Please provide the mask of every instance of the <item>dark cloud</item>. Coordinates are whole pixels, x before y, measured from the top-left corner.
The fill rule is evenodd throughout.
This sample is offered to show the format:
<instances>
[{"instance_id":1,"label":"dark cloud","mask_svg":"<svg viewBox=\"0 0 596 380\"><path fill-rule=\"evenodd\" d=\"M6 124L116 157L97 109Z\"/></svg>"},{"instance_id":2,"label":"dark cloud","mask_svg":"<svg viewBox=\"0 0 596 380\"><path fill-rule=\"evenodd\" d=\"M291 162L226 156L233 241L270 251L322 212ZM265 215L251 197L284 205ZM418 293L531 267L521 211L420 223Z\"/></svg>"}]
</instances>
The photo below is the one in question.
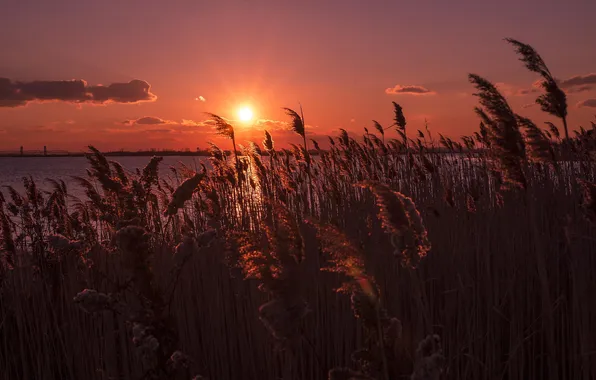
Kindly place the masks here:
<instances>
[{"instance_id":1,"label":"dark cloud","mask_svg":"<svg viewBox=\"0 0 596 380\"><path fill-rule=\"evenodd\" d=\"M423 95L431 95L436 93L422 86L414 85L404 85L406 86L399 85L394 86L394 87L385 89L385 93L391 95L400 94Z\"/></svg>"},{"instance_id":2,"label":"dark cloud","mask_svg":"<svg viewBox=\"0 0 596 380\"><path fill-rule=\"evenodd\" d=\"M561 88L569 88L577 86L596 85L596 73L589 73L591 74L573 76L573 77L563 80L559 80L559 84Z\"/></svg>"},{"instance_id":3,"label":"dark cloud","mask_svg":"<svg viewBox=\"0 0 596 380\"><path fill-rule=\"evenodd\" d=\"M0 107L13 107L24 106L31 102L58 101L77 103L92 103L96 104L117 103L135 103L147 101L153 101L157 98L151 91L151 87L147 82L139 80L133 80L127 83L114 83L108 86L90 86L83 80L53 81L38 81L26 82L12 81L7 78L0 78Z\"/></svg>"},{"instance_id":4,"label":"dark cloud","mask_svg":"<svg viewBox=\"0 0 596 380\"><path fill-rule=\"evenodd\" d=\"M577 106L580 107L589 107L596 108L596 98L591 98L593 99L587 99L578 103Z\"/></svg>"},{"instance_id":5,"label":"dark cloud","mask_svg":"<svg viewBox=\"0 0 596 380\"><path fill-rule=\"evenodd\" d=\"M534 87L533 87L529 89L520 89L514 94L520 96L528 95L532 93L537 93L538 91L538 89Z\"/></svg>"},{"instance_id":6,"label":"dark cloud","mask_svg":"<svg viewBox=\"0 0 596 380\"><path fill-rule=\"evenodd\" d=\"M123 122L123 124L130 125L154 125L171 124L175 124L175 122L173 121L162 119L158 117L155 117L147 116L134 120L127 120Z\"/></svg>"},{"instance_id":7,"label":"dark cloud","mask_svg":"<svg viewBox=\"0 0 596 380\"><path fill-rule=\"evenodd\" d=\"M578 86L569 88L567 91L569 93L577 93L591 91L592 89L592 87L588 85L581 85L583 86Z\"/></svg>"}]
</instances>

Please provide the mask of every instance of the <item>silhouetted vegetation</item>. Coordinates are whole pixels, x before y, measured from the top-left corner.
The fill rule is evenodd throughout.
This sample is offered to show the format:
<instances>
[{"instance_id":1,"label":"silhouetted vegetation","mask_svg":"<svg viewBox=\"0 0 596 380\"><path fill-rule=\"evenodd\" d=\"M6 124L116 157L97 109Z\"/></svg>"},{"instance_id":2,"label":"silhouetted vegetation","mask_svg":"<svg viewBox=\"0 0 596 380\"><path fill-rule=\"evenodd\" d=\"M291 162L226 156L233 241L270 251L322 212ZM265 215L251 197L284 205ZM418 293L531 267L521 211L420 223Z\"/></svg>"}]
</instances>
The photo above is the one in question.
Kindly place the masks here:
<instances>
[{"instance_id":1,"label":"silhouetted vegetation","mask_svg":"<svg viewBox=\"0 0 596 380\"><path fill-rule=\"evenodd\" d=\"M590 298L596 293L594 224L596 220L596 126L562 141L554 123L545 131L515 112L490 80L470 74L480 105L476 110L481 119L479 131L459 141L440 135L438 139L428 130L406 135L406 112L395 102L393 108L399 139L390 139L377 121L358 139L343 129L337 138L329 137L330 149L308 149L303 113L285 109L302 144L279 149L267 131L262 145L236 146L233 124L214 114L218 132L233 141L230 153L211 143L209 164L197 172L185 166L164 168L159 157L152 158L144 169L131 173L93 147L89 147L87 175L73 179L85 194L77 198L64 181L48 179L50 190L41 190L31 178L23 178L23 194L10 187L0 194L0 274L0 371L6 379L401 379L596 379L596 308ZM559 117L566 130L566 102L544 62L530 46L511 40L529 69L543 75L546 94L537 99L545 111Z\"/></svg>"}]
</instances>

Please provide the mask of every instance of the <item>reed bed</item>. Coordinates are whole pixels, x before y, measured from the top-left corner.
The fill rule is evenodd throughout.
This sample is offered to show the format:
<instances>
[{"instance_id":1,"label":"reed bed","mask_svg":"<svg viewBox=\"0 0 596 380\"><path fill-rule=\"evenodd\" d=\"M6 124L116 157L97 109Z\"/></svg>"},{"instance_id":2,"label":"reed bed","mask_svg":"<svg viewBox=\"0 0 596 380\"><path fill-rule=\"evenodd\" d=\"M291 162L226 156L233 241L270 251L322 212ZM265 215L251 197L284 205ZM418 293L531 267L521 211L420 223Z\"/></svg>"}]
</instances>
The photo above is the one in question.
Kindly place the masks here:
<instances>
[{"instance_id":1,"label":"reed bed","mask_svg":"<svg viewBox=\"0 0 596 380\"><path fill-rule=\"evenodd\" d=\"M596 379L596 309L590 295L596 294L596 196L594 152L596 129L580 131L575 138L560 138L555 124L545 131L513 112L496 88L485 78L469 75L480 97L481 130L459 142L424 130L409 138L404 110L394 102L396 139L388 139L385 128L374 121L374 132L355 137L342 130L325 151L306 134L303 114L286 108L291 127L303 141L289 149L277 149L269 132L261 144L236 145L232 123L212 113L218 132L232 141L231 154L212 144L210 163L197 170L183 166L164 168L159 157L152 158L144 169L131 173L90 146L88 175L73 179L86 195L77 199L64 181L48 180L51 189L42 191L32 179L25 178L23 194L10 187L0 194L1 259L0 280L0 373L6 379L416 379ZM531 70L543 73L546 93L539 99L544 110L566 121L566 107L543 61L526 45L510 39Z\"/></svg>"}]
</instances>

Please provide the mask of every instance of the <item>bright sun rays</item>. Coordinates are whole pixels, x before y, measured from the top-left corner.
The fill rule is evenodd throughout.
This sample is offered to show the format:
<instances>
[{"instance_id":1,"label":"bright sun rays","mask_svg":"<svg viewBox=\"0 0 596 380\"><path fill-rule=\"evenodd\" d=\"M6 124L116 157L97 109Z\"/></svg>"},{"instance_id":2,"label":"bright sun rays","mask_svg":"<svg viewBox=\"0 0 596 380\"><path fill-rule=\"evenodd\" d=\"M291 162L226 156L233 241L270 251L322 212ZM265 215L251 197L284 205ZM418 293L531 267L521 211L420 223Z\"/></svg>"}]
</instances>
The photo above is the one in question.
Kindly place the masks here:
<instances>
[{"instance_id":1,"label":"bright sun rays","mask_svg":"<svg viewBox=\"0 0 596 380\"><path fill-rule=\"evenodd\" d=\"M238 109L238 116L239 120L246 123L252 121L254 117L254 114L252 109L248 106L244 106Z\"/></svg>"}]
</instances>

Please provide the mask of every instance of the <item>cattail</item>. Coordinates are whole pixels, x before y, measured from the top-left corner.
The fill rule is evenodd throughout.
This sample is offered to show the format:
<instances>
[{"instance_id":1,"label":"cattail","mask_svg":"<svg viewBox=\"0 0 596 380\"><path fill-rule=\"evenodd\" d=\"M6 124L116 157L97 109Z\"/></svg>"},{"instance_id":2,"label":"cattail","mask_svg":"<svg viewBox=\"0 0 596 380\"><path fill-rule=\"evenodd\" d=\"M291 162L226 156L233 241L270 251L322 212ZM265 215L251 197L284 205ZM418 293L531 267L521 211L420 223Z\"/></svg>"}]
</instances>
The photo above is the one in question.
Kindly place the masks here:
<instances>
[{"instance_id":1,"label":"cattail","mask_svg":"<svg viewBox=\"0 0 596 380\"><path fill-rule=\"evenodd\" d=\"M171 201L168 205L167 209L164 213L165 216L175 215L178 209L182 207L187 200L191 199L192 195L199 184L204 178L207 170L203 167L203 171L201 173L197 173L192 177L186 180L176 189L172 195Z\"/></svg>"}]
</instances>

